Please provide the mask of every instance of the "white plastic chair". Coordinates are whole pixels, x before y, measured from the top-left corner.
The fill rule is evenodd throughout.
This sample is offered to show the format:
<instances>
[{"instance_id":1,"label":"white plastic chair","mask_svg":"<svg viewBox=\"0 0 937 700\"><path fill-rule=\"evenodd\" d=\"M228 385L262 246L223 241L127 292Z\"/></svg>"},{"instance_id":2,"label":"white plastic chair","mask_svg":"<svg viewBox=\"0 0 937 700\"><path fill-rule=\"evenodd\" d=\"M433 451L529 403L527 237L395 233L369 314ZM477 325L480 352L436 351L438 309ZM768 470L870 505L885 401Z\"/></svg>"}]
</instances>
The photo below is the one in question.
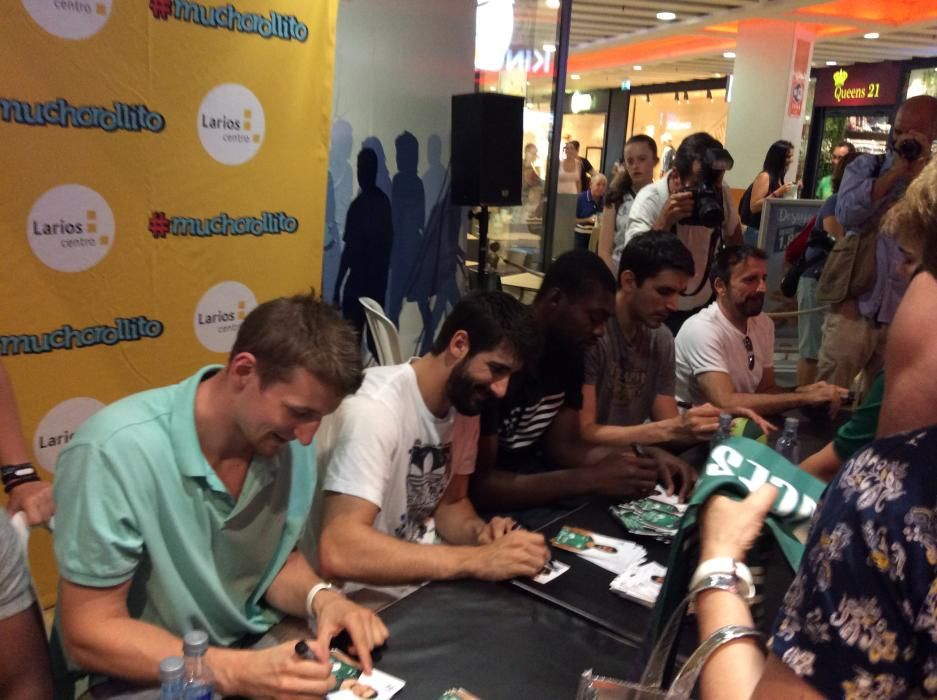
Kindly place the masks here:
<instances>
[{"instance_id":1,"label":"white plastic chair","mask_svg":"<svg viewBox=\"0 0 937 700\"><path fill-rule=\"evenodd\" d=\"M381 366L399 364L403 362L400 346L398 330L391 320L387 317L380 304L370 297L359 297L359 302L363 307L369 331L374 341L378 357L377 361Z\"/></svg>"}]
</instances>

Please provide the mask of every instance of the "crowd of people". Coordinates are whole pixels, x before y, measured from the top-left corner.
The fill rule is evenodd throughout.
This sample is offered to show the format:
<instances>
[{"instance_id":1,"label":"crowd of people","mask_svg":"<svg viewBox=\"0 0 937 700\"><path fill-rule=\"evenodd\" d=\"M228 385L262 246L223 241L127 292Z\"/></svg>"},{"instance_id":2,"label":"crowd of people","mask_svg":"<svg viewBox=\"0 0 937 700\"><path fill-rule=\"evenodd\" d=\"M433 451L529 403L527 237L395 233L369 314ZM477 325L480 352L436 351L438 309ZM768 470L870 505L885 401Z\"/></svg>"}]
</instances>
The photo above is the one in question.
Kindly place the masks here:
<instances>
[{"instance_id":1,"label":"crowd of people","mask_svg":"<svg viewBox=\"0 0 937 700\"><path fill-rule=\"evenodd\" d=\"M575 187L591 218L603 209L597 254L579 246L553 260L531 306L501 291L471 292L454 305L426 354L400 365L363 369L359 337L332 307L310 294L267 300L246 316L225 364L203 367L179 383L126 397L89 418L60 454L53 491L30 466L10 381L0 366L0 456L9 504L0 524L0 695L19 700L52 697L52 674L61 689L83 674L116 698L157 681L160 660L179 653L183 633L205 630L218 692L246 696L323 696L334 684L328 659L329 642L344 629L365 672L389 632L374 609L420 582L460 578L496 580L535 576L550 559L549 547L536 528L566 503L592 497L619 502L646 497L659 484L686 500L699 476L685 449L708 443L723 412L745 417L771 433L767 417L807 406L835 416L859 374L870 390L832 442L799 466L830 484L811 532L803 562L775 624L767 661L757 644L745 638L719 649L703 672L701 697L895 697L937 694L937 516L929 462L937 447L937 363L927 341L937 329L937 239L937 161L929 158L937 133L937 98L913 98L898 110L892 149L885 158L841 152L817 226L834 250L872 257L865 279L828 280L824 264L811 257L799 282L815 300L842 290L824 325L816 356L819 380L783 388L774 377L774 324L765 314L767 255L742 233L770 196L783 196L793 146L781 140L772 145L739 216L724 177L733 160L716 138L694 133L673 150L670 166L656 182L657 149L653 139L637 135L626 143L621 167L609 186L571 144L559 184ZM747 604L732 585L777 493L767 486L741 502L714 496L700 519L703 584L693 590L701 639L728 624L753 625ZM35 525L56 517L54 544L60 579L50 650L8 514L20 511ZM256 649L256 640L289 617L314 621L313 658L296 655L294 640ZM542 185L527 152L523 177L529 188Z\"/></svg>"}]
</instances>

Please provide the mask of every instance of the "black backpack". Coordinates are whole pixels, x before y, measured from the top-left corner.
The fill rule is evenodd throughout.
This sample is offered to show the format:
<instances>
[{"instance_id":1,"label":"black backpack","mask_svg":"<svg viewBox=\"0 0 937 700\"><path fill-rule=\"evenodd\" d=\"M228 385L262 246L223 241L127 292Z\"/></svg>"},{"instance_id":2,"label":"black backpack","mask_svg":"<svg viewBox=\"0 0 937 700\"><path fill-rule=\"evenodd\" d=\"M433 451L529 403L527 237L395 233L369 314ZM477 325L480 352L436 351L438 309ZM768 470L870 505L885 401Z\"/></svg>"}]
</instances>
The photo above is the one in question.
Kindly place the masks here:
<instances>
[{"instance_id":1,"label":"black backpack","mask_svg":"<svg viewBox=\"0 0 937 700\"><path fill-rule=\"evenodd\" d=\"M781 281L780 288L783 295L788 298L792 298L796 296L799 280L809 267L817 266L822 267L833 245L831 237L823 229L822 228L814 228L810 235L806 247L796 261L788 270ZM808 261L808 252L812 249L820 248L823 252L821 257Z\"/></svg>"}]
</instances>

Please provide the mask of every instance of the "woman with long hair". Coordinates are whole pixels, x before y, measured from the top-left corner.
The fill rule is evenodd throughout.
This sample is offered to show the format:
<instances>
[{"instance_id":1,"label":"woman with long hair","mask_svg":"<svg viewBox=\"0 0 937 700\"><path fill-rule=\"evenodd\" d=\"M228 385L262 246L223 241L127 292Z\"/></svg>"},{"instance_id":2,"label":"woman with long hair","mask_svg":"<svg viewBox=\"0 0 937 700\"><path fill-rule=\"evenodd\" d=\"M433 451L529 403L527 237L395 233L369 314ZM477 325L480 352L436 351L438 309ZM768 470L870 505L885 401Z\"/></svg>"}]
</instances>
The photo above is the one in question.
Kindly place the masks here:
<instances>
[{"instance_id":1,"label":"woman with long hair","mask_svg":"<svg viewBox=\"0 0 937 700\"><path fill-rule=\"evenodd\" d=\"M605 205L599 234L598 253L610 268L617 277L620 256L625 244L625 232L632 203L638 191L652 182L654 169L659 161L656 142L649 136L637 133L628 140L624 147L622 166L613 178L606 194Z\"/></svg>"},{"instance_id":2,"label":"woman with long hair","mask_svg":"<svg viewBox=\"0 0 937 700\"><path fill-rule=\"evenodd\" d=\"M793 144L786 140L778 140L771 145L766 154L762 170L756 177L752 184L749 207L750 212L741 211L743 223L747 225L744 235L745 243L749 245L757 245L757 239L761 221L761 215L765 201L769 197L784 197L793 187L799 187L799 183L784 183L786 173L793 160Z\"/></svg>"}]
</instances>

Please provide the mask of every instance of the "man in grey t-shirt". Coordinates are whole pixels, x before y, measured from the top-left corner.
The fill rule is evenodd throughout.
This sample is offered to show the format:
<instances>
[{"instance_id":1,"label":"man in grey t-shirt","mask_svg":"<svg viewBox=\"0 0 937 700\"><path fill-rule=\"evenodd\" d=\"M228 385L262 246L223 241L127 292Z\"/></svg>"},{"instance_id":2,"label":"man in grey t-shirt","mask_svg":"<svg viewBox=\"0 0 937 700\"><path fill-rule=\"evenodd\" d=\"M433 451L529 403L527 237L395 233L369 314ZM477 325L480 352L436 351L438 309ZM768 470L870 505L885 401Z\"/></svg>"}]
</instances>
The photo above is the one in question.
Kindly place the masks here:
<instances>
[{"instance_id":1,"label":"man in grey t-shirt","mask_svg":"<svg viewBox=\"0 0 937 700\"><path fill-rule=\"evenodd\" d=\"M675 442L688 443L706 439L718 428L719 410L711 406L701 406L680 414L675 397L674 337L663 323L676 308L681 294L696 270L691 253L674 233L651 231L633 238L623 249L620 261L614 316L609 319L605 335L586 358L580 426L583 439L591 443L621 447ZM645 451L659 462L661 476L677 471L681 474L680 496L688 495L695 478L689 465L660 448L648 447ZM675 484L665 484L673 490Z\"/></svg>"}]
</instances>

